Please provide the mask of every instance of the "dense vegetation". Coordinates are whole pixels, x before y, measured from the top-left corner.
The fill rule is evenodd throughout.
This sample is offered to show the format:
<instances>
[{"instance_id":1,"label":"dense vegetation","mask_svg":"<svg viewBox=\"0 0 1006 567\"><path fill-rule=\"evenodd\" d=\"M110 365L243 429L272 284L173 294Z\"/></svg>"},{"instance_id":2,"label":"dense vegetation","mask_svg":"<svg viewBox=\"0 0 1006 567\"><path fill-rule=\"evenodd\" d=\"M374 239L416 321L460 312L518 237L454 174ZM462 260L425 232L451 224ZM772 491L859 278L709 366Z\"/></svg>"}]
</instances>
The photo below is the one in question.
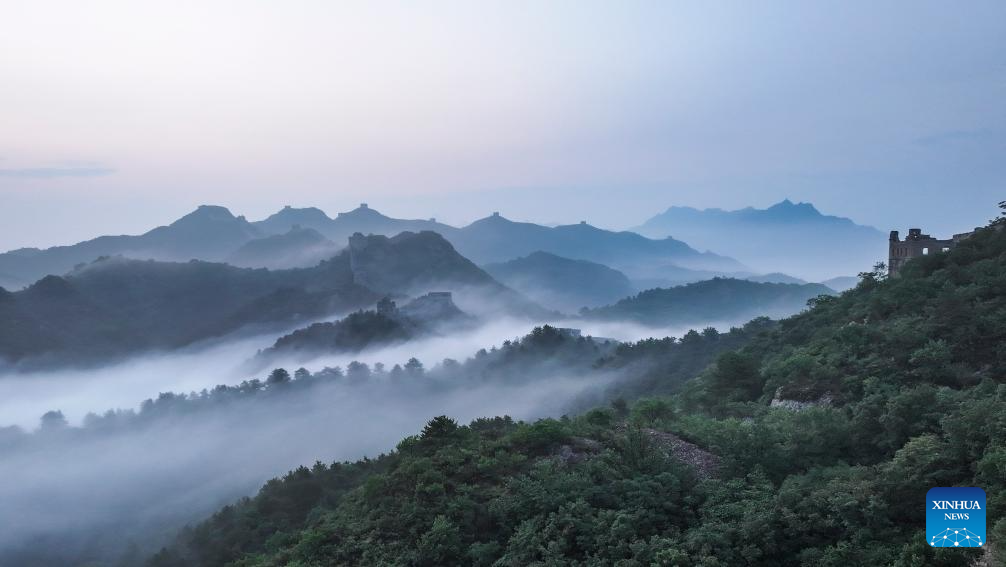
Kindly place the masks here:
<instances>
[{"instance_id":1,"label":"dense vegetation","mask_svg":"<svg viewBox=\"0 0 1006 567\"><path fill-rule=\"evenodd\" d=\"M434 418L419 435L402 440L395 452L372 460L300 468L266 485L257 496L221 510L210 520L184 532L176 545L157 554L152 565L526 565L960 565L974 561L1001 562L1006 526L1006 239L1001 220L951 251L912 261L897 279L885 280L882 271L864 274L859 287L840 296L815 298L811 310L754 333L743 347L727 352L677 394L592 410L574 418L515 424L507 418L482 419L462 427L445 417ZM924 539L925 492L932 486L981 486L988 493L989 548L932 550ZM719 455L721 466L713 477L698 474L653 441L660 432L671 432ZM772 406L772 400L800 401L804 405Z\"/></svg>"},{"instance_id":2,"label":"dense vegetation","mask_svg":"<svg viewBox=\"0 0 1006 567\"><path fill-rule=\"evenodd\" d=\"M607 306L594 309L586 309L580 312L585 318L612 320L627 320L655 326L690 325L719 321L738 321L764 315L775 317L791 315L804 308L808 300L817 296L834 293L831 289L819 284L790 284L758 282L729 278L715 278L676 287L650 289Z\"/></svg>"},{"instance_id":3,"label":"dense vegetation","mask_svg":"<svg viewBox=\"0 0 1006 567\"><path fill-rule=\"evenodd\" d=\"M280 354L302 354L306 357L327 352L358 352L369 346L407 340L413 336L414 327L401 320L389 317L375 311L365 311L361 310L353 313L337 321L316 323L281 337L269 348L259 354L260 359L267 360Z\"/></svg>"}]
</instances>

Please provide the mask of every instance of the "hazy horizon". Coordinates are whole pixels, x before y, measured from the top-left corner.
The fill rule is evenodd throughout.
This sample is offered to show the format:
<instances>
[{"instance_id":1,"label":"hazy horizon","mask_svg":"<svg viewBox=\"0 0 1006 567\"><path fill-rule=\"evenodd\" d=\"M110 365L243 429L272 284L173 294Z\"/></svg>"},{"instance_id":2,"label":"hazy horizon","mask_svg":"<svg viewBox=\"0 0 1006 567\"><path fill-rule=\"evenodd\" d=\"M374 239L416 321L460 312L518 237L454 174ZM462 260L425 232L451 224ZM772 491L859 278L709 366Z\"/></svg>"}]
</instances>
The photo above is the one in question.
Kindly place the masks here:
<instances>
[{"instance_id":1,"label":"hazy horizon","mask_svg":"<svg viewBox=\"0 0 1006 567\"><path fill-rule=\"evenodd\" d=\"M397 2L341 4L304 0L279 6L231 1L191 4L8 2L0 29L0 120L0 249L73 243L102 234L134 234L171 221L203 203L220 204L250 218L262 218L285 205L319 207L334 215L364 201L393 217L436 218L459 225L497 210L511 218L542 223L588 222L605 228L626 229L673 205L726 208L763 207L787 198L885 230L919 226L933 234L960 232L988 219L1006 179L1006 105L1000 104L1006 80L1002 43L1006 4L989 2L960 7L928 2L742 5L716 6L686 3L444 3L423 7Z\"/></svg>"},{"instance_id":2,"label":"hazy horizon","mask_svg":"<svg viewBox=\"0 0 1006 567\"><path fill-rule=\"evenodd\" d=\"M260 215L250 215L245 212L223 203L207 202L197 204L173 217L168 217L151 225L139 228L133 232L118 231L115 226L126 226L131 223L125 221L112 225L105 225L107 232L96 233L73 241L61 241L40 245L36 244L22 246L29 248L46 248L54 246L69 245L107 235L139 235L161 226L166 226L204 206L217 206L226 208L236 217L244 217L251 222L261 221L289 206L295 208L318 208L334 220L339 214L349 212L365 205L370 209L392 218L407 219L427 219L434 218L439 222L460 228L498 212L506 219L517 222L532 222L546 226L557 226L585 221L598 228L615 231L632 230L653 216L665 212L667 208L658 210L648 217L640 220L636 225L624 226L611 226L586 219L565 222L551 221L540 221L518 216L514 216L498 209L487 210L481 213L475 212L473 217L460 217L456 220L429 215L404 213L400 214L393 214L388 211L401 209L389 203L389 208L372 202L363 202L348 204L343 209L333 210L308 204L302 205L279 205L265 213ZM764 209L780 203L774 202L761 206L752 207L756 209ZM826 211L818 209L821 214L827 216L839 216ZM858 224L869 227L873 225L858 222L856 219L849 219ZM0 249L1 253L23 247L17 247L8 249ZM794 204L802 201L790 199ZM707 207L693 207L701 210ZM710 210L718 207L708 207Z\"/></svg>"}]
</instances>

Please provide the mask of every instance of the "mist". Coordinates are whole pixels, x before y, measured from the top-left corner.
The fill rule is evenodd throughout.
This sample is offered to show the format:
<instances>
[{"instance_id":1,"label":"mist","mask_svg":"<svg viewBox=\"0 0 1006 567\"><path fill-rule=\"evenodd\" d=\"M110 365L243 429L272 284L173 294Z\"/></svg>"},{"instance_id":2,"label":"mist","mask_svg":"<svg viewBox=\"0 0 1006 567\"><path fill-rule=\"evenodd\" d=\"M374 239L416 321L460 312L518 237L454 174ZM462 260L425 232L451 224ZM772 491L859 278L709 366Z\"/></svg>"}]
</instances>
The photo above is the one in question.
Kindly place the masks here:
<instances>
[{"instance_id":1,"label":"mist","mask_svg":"<svg viewBox=\"0 0 1006 567\"><path fill-rule=\"evenodd\" d=\"M8 443L0 467L5 482L0 487L0 522L7 527L0 536L0 556L17 555L18 547L37 550L40 540L56 546L69 557L86 558L91 544L97 556L124 552L123 544L160 545L184 523L197 520L230 501L255 492L265 481L300 464L352 460L391 451L400 439L416 432L434 415L446 414L464 423L481 416L508 414L522 420L557 414L576 393L598 385L598 380L552 375L515 386L489 385L439 387L435 384L394 385L386 381L368 381L365 385L327 384L287 396L221 406L191 414L161 417L147 425L111 430L41 430L29 438ZM115 537L101 542L101 534Z\"/></svg>"},{"instance_id":2,"label":"mist","mask_svg":"<svg viewBox=\"0 0 1006 567\"><path fill-rule=\"evenodd\" d=\"M51 410L61 410L71 425L80 424L86 413L117 409L137 408L142 400L155 397L162 392L194 392L221 384L232 385L261 374L248 371L248 363L257 351L271 345L282 332L238 338L190 348L180 352L155 354L135 357L99 368L64 368L53 370L22 372L9 369L0 373L0 426L16 425L29 430L37 426L40 415ZM525 335L534 324L518 318L499 318L463 333L434 335L353 354L323 355L306 361L300 358L277 358L270 361L269 368L282 367L292 370L302 366L310 370L319 370L327 366L345 366L354 360L372 365L378 361L389 366L416 357L429 366L447 358L461 360L477 351ZM605 337L621 341L634 341L649 337L679 336L696 326L651 327L629 322L611 321L589 321L572 318L560 318L549 323L557 326L581 329L583 336ZM705 324L723 330L743 321L730 321Z\"/></svg>"},{"instance_id":3,"label":"mist","mask_svg":"<svg viewBox=\"0 0 1006 567\"><path fill-rule=\"evenodd\" d=\"M139 356L102 367L25 372L6 371L0 378L0 474L7 480L0 488L0 523L10 527L0 534L0 558L13 558L23 565L36 557L19 555L20 550L58 549L55 559L119 560L126 552L148 553L167 543L183 525L198 521L227 503L252 494L267 480L302 464L350 460L390 452L403 437L417 433L430 418L443 413L465 424L475 418L500 415L526 420L563 414L583 406L583 399L599 399L606 388L619 379L619 372L583 372L551 360L536 361L532 369L499 381L441 371L452 360L464 362L479 352L525 336L535 325L527 319L495 316L489 322L460 332L433 334L355 353L273 358L266 367L250 372L257 353L274 342L278 333L248 335L191 347L183 351ZM406 382L393 380L385 370L362 381L344 378L277 395L266 394L231 402L194 402L219 385L235 387L254 379L264 380L273 367L321 373L359 363L390 369L415 357L431 372ZM555 326L581 329L581 335L623 341L685 334L692 326L660 328L618 321L593 321L564 317L549 322ZM39 417L54 409L66 419L39 428ZM188 405L172 406L173 396L157 398L163 392L190 393ZM724 330L737 322L717 322L708 325Z\"/></svg>"},{"instance_id":4,"label":"mist","mask_svg":"<svg viewBox=\"0 0 1006 567\"><path fill-rule=\"evenodd\" d=\"M404 384L379 373L363 382L345 379L279 395L265 395L228 403L173 410L169 399L145 404L169 409L137 413L141 401L165 392L196 392L267 376L268 369L251 376L242 367L260 349L270 345L275 335L255 335L180 353L139 357L100 368L5 374L0 379L0 473L6 481L0 487L0 524L8 526L0 535L0 558L28 565L36 556L21 556L19 551L58 550L49 560L117 560L131 548L146 553L167 542L181 526L202 519L221 506L254 493L264 482L301 464L350 460L391 451L403 437L417 433L430 418L444 413L464 424L477 417L503 415L525 420L562 415L583 392L602 389L615 375L574 373L545 361L513 381L493 382L467 376L447 381L434 372ZM461 333L429 337L353 354L324 356L294 365L279 359L269 366L318 371L356 361L390 367L416 357L433 371L443 359L465 360L480 350L525 335L532 327L526 320L504 319ZM653 333L650 329L597 325L597 331L627 339ZM68 423L39 427L39 416L50 410L60 410Z\"/></svg>"},{"instance_id":5,"label":"mist","mask_svg":"<svg viewBox=\"0 0 1006 567\"><path fill-rule=\"evenodd\" d=\"M53 370L19 372L12 369L0 373L0 425L16 425L30 429L36 426L41 415L49 410L61 410L71 424L79 424L87 412L98 412L113 408L136 408L143 399L155 397L162 392L192 392L222 384L231 385L258 375L248 371L247 363L259 350L269 347L284 331L231 339L191 347L180 352L151 354L131 358L99 368L64 368ZM324 366L346 365L351 361L401 363L414 356L432 364L446 358L463 358L483 348L526 333L532 325L525 321L507 319L482 326L471 332L459 335L433 336L409 343L352 354L319 358L318 364L306 364L288 359L277 360L272 366L320 368Z\"/></svg>"}]
</instances>

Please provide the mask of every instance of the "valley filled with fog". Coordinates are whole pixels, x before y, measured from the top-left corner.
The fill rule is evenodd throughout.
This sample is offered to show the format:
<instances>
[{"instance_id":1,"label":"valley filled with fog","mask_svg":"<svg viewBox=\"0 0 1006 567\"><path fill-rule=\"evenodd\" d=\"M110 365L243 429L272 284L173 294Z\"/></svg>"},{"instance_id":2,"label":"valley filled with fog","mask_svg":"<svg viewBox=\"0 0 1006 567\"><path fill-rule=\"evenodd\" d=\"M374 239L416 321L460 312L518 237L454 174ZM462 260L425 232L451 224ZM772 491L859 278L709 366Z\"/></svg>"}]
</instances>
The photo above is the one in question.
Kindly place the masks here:
<instances>
[{"instance_id":1,"label":"valley filled with fog","mask_svg":"<svg viewBox=\"0 0 1006 567\"><path fill-rule=\"evenodd\" d=\"M13 2L0 2L0 324L0 567L618 567L1006 566L1006 179L1005 2L953 3L445 2ZM933 488L966 491L960 507L939 526L925 506Z\"/></svg>"},{"instance_id":2,"label":"valley filled with fog","mask_svg":"<svg viewBox=\"0 0 1006 567\"><path fill-rule=\"evenodd\" d=\"M366 207L330 219L316 209L288 209L253 224L221 207L202 207L177 222L142 235L99 239L60 249L0 254L0 266L29 279L54 271L30 284L0 294L0 473L7 480L0 489L0 524L11 526L0 535L0 559L26 566L85 560L134 564L225 505L255 494L264 483L296 466L356 460L389 452L435 416L445 415L461 423L496 415L524 421L573 415L614 400L675 391L726 350L737 347L773 324L765 317L786 317L836 289L780 274L762 276L729 257L698 251L670 238L654 239L582 225L550 228L492 216L460 229L427 221L392 219Z\"/></svg>"},{"instance_id":3,"label":"valley filled with fog","mask_svg":"<svg viewBox=\"0 0 1006 567\"><path fill-rule=\"evenodd\" d=\"M79 425L87 413L101 413L110 409L136 409L142 400L155 397L162 392L196 392L222 384L233 385L250 378L264 378L268 370L250 374L247 368L257 351L271 344L277 334L270 333L194 346L183 352L154 354L131 358L99 368L64 368L53 370L23 372L8 370L0 372L0 426L17 426L30 430L37 427L43 413L54 410L61 411L70 424ZM384 364L389 367L415 357L425 364L434 365L446 358L463 360L478 351L524 335L535 325L525 320L507 318L480 326L475 331L422 338L414 341L366 350L357 354L319 355L309 360L273 360L268 367L285 367L292 371L299 367L315 370L337 366L345 367L352 361ZM548 322L556 326L581 328L583 335L633 341L653 336L679 336L694 326L655 328L629 322L603 321L588 322L562 319ZM745 321L720 322L712 321L707 325L723 329Z\"/></svg>"},{"instance_id":4,"label":"valley filled with fog","mask_svg":"<svg viewBox=\"0 0 1006 567\"><path fill-rule=\"evenodd\" d=\"M479 417L509 414L520 420L560 414L570 399L582 390L600 385L598 380L553 372L519 384L413 384L404 386L373 379L359 385L331 384L276 399L259 400L192 413L158 418L143 426L89 430L83 435L69 435L60 428L45 428L22 440L0 433L3 455L0 472L6 480L0 490L0 523L7 526L0 538L0 547L10 552L20 545L37 546L40 541L54 541L71 556L90 545L109 545L97 534L115 534L113 549L131 535L147 547L158 537L239 497L253 494L264 481L288 470L291 464L352 460L392 450L399 439L419 429L432 415L447 414L463 422ZM146 361L119 372L166 372L172 381L188 367L181 361ZM102 398L103 392L113 399L123 395L117 383L91 384L86 394L95 408L120 407ZM72 534L81 534L82 541L74 541ZM51 387L58 388L60 381L50 381Z\"/></svg>"},{"instance_id":5,"label":"valley filled with fog","mask_svg":"<svg viewBox=\"0 0 1006 567\"><path fill-rule=\"evenodd\" d=\"M180 352L150 354L129 358L101 367L8 372L0 376L0 443L0 473L6 480L0 491L0 523L9 527L0 537L0 556L19 557L19 549L36 549L40 542L54 543L68 556L125 553L133 543L146 551L168 542L173 531L239 497L252 495L263 482L288 470L291 465L351 460L390 451L400 439L415 432L434 415L447 415L463 423L479 417L507 415L524 420L567 414L579 397L595 395L620 377L620 372L588 372L545 360L536 362L533 371L501 381L474 377L436 379L435 372L403 382L391 380L386 371L356 382L344 378L286 395L156 416L139 424L96 423L95 415L130 414L142 409L140 402L167 393L198 395L219 385L236 386L249 379L265 380L273 367L314 371L360 363L389 369L414 357L434 372L445 359L464 361L482 349L497 347L526 335L534 325L526 319L503 318L464 332L430 336L350 354L322 354L306 360L273 360L265 370L250 374L248 367L258 350L273 342L275 334L254 335L190 347ZM681 336L686 328L653 328L630 322L561 320L550 323L561 326L577 325L583 335L631 342L651 336ZM39 421L43 413L60 411L60 419ZM730 325L710 322L724 329Z\"/></svg>"}]
</instances>

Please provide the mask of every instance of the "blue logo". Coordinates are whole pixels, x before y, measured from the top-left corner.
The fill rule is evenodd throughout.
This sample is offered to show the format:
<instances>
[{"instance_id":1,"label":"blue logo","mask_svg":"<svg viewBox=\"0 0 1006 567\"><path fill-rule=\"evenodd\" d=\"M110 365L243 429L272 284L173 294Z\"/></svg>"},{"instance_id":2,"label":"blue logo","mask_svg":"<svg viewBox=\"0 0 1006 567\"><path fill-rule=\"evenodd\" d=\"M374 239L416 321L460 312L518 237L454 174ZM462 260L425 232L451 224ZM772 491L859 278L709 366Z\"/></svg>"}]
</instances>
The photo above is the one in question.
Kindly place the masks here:
<instances>
[{"instance_id":1,"label":"blue logo","mask_svg":"<svg viewBox=\"0 0 1006 567\"><path fill-rule=\"evenodd\" d=\"M974 487L937 487L929 490L926 497L926 539L932 547L983 547L986 543L986 495L983 489Z\"/></svg>"}]
</instances>

